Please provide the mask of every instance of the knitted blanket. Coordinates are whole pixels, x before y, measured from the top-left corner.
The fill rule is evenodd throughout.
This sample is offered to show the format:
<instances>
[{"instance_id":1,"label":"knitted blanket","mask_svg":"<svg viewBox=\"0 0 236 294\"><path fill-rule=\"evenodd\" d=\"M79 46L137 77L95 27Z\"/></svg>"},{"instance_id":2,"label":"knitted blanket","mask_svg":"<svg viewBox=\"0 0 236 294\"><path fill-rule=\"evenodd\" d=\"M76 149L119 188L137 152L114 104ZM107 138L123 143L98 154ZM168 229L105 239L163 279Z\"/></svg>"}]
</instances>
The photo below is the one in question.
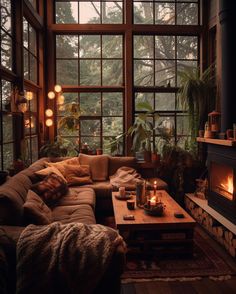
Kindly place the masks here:
<instances>
[{"instance_id":1,"label":"knitted blanket","mask_svg":"<svg viewBox=\"0 0 236 294\"><path fill-rule=\"evenodd\" d=\"M58 222L45 226L28 225L20 236L17 246L17 293L20 294L35 294L44 293L42 294L67 293L75 294L91 293L99 282L107 268L115 250L120 245L125 246L123 239L114 229L100 225L87 225L80 223L73 223L64 225Z\"/></svg>"},{"instance_id":2,"label":"knitted blanket","mask_svg":"<svg viewBox=\"0 0 236 294\"><path fill-rule=\"evenodd\" d=\"M135 186L137 181L141 179L142 179L140 174L134 169L129 167L124 167L126 166L119 168L114 175L110 176L110 183L114 186L118 187L123 186Z\"/></svg>"}]
</instances>

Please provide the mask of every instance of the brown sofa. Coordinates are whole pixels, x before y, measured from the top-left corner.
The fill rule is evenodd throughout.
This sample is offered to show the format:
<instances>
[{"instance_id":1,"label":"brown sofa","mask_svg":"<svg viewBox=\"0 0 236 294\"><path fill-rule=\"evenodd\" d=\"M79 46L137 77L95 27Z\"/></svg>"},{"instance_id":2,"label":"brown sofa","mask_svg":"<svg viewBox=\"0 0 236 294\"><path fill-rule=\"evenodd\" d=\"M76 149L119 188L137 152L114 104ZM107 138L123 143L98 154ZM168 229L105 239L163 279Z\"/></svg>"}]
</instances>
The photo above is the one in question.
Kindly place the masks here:
<instances>
[{"instance_id":1,"label":"brown sofa","mask_svg":"<svg viewBox=\"0 0 236 294\"><path fill-rule=\"evenodd\" d=\"M52 215L53 221L58 221L64 224L74 222L78 222L88 224L96 224L96 214L108 212L112 211L111 191L116 188L110 184L109 177L115 173L119 167L126 166L136 168L136 162L134 157L111 157L107 155L92 156L83 154L79 154L79 161L81 165L89 165L93 183L88 185L70 187L68 192L57 204L52 210ZM0 292L4 293L4 286L9 291L5 293L14 293L15 287L15 265L16 261L15 254L17 241L26 224L23 215L23 207L28 191L37 179L35 172L45 168L47 162L51 162L60 161L65 158L50 159L48 158L42 158L26 169L9 179L4 185L0 186L0 269L1 277L5 277L0 280ZM97 289L97 293L119 293L120 281L120 276L123 270L124 264L124 252L122 248L118 248L113 257L109 267ZM166 183L160 180L158 186L163 189L167 188ZM130 189L134 189L134 187L126 187Z\"/></svg>"}]
</instances>

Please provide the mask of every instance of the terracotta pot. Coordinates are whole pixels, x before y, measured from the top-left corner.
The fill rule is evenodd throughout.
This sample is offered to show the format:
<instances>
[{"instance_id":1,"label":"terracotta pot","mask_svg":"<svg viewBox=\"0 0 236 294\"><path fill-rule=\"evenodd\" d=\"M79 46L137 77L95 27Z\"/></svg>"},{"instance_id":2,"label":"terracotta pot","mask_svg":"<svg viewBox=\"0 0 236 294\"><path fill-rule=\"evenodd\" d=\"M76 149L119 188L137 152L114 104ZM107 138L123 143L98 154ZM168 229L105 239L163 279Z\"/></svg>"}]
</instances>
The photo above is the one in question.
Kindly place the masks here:
<instances>
[{"instance_id":1,"label":"terracotta pot","mask_svg":"<svg viewBox=\"0 0 236 294\"><path fill-rule=\"evenodd\" d=\"M151 155L151 159L152 163L156 163L160 162L160 154L158 153L153 152Z\"/></svg>"},{"instance_id":2,"label":"terracotta pot","mask_svg":"<svg viewBox=\"0 0 236 294\"><path fill-rule=\"evenodd\" d=\"M97 149L96 150L96 155L102 155L103 154L103 150L99 148Z\"/></svg>"},{"instance_id":3,"label":"terracotta pot","mask_svg":"<svg viewBox=\"0 0 236 294\"><path fill-rule=\"evenodd\" d=\"M144 161L147 162L151 162L151 152L149 151L144 151L143 155L144 153Z\"/></svg>"}]
</instances>

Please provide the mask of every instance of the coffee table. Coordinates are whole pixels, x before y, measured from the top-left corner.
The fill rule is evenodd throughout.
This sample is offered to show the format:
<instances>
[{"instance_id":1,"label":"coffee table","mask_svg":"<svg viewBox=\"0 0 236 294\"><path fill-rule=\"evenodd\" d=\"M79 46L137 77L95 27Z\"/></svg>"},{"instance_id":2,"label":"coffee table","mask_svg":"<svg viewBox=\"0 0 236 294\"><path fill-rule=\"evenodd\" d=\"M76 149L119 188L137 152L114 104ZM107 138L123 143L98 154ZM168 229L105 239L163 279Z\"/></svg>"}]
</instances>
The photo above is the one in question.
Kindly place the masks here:
<instances>
[{"instance_id":1,"label":"coffee table","mask_svg":"<svg viewBox=\"0 0 236 294\"><path fill-rule=\"evenodd\" d=\"M194 228L196 224L195 220L182 208L176 202L167 192L163 190L157 191L162 194L161 199L166 206L163 216L153 216L147 215L143 209L136 206L135 210L128 210L127 205L125 200L119 200L115 197L118 192L112 192L112 198L116 227L128 245L128 249L132 249L134 251L145 253L152 253L154 252L162 255L179 254L186 256L192 256L193 250L193 238ZM134 220L124 220L123 216L127 214L133 214L135 218ZM184 218L177 218L173 215L177 212L183 214ZM133 197L135 200L135 194Z\"/></svg>"}]
</instances>

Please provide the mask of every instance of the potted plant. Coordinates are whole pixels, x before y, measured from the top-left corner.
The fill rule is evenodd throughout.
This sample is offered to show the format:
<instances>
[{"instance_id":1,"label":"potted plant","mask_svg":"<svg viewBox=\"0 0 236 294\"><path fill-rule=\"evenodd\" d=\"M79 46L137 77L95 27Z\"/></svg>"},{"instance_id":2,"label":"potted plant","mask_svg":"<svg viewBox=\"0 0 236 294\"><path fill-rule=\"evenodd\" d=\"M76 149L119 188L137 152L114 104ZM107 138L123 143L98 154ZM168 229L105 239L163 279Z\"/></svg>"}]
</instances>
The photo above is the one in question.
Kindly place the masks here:
<instances>
[{"instance_id":1,"label":"potted plant","mask_svg":"<svg viewBox=\"0 0 236 294\"><path fill-rule=\"evenodd\" d=\"M183 109L187 111L189 117L190 143L190 149L195 153L197 145L196 142L196 138L198 134L198 130L203 128L204 124L207 119L208 109L212 102L212 98L214 94L213 79L213 74L212 76L213 69L213 65L206 69L202 74L199 68L191 67L179 72L178 73L180 77L180 87L178 93L178 103L182 105Z\"/></svg>"},{"instance_id":2,"label":"potted plant","mask_svg":"<svg viewBox=\"0 0 236 294\"><path fill-rule=\"evenodd\" d=\"M75 102L71 102L73 103L68 103L64 105L63 106L65 110L64 113L63 117L58 121L58 127L59 131L63 129L64 128L71 132L77 131L79 128L79 121L81 113L79 104Z\"/></svg>"}]
</instances>

